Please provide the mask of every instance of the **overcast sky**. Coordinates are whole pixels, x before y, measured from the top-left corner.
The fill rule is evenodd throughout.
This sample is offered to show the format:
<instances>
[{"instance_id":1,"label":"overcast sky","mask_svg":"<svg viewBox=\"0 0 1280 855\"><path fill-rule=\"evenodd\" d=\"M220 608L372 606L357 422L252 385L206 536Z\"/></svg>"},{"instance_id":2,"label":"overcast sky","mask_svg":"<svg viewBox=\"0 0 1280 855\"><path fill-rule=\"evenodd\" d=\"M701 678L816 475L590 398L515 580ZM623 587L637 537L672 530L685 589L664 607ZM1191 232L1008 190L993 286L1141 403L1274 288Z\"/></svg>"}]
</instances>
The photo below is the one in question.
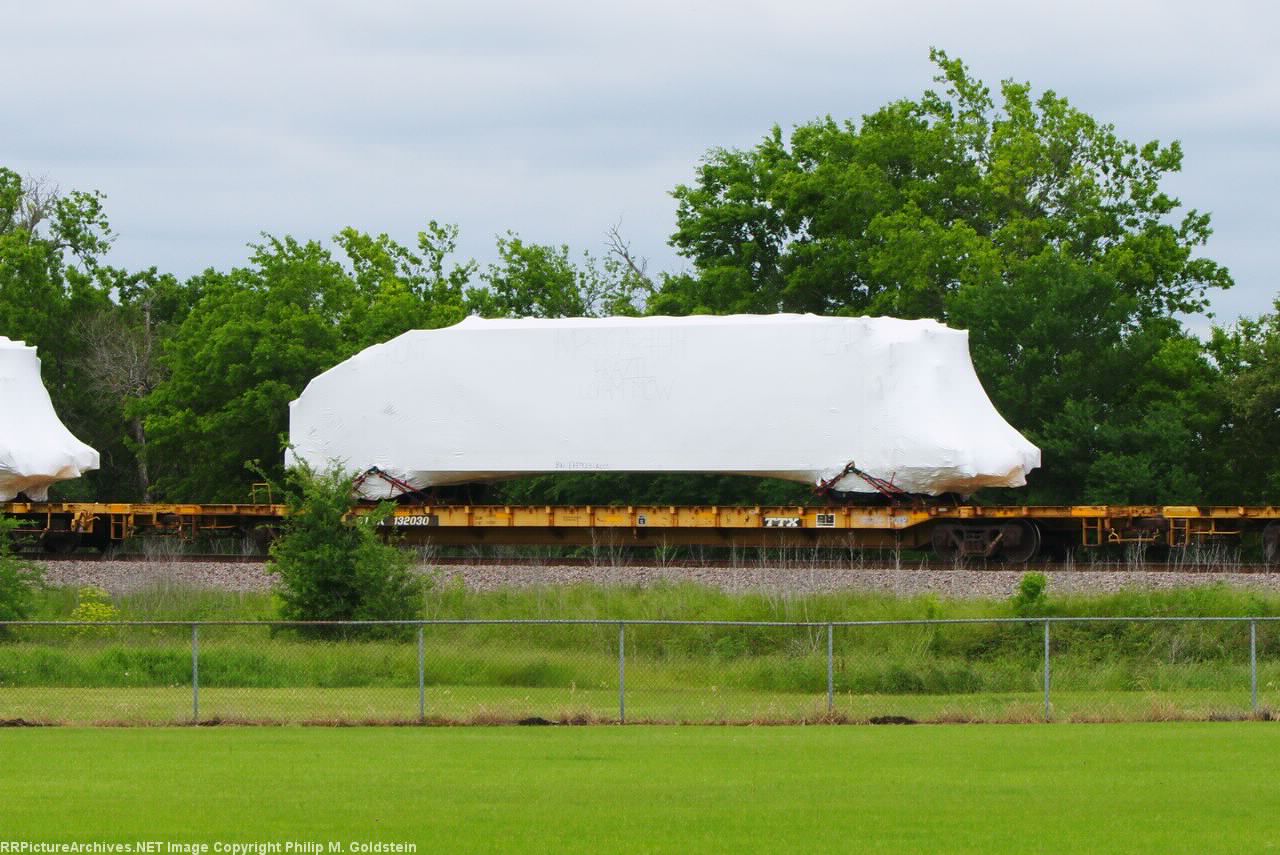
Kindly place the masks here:
<instances>
[{"instance_id":1,"label":"overcast sky","mask_svg":"<svg viewBox=\"0 0 1280 855\"><path fill-rule=\"evenodd\" d=\"M1280 14L1271 3L949 1L928 3L722 2L407 2L116 2L11 3L5 13L0 164L72 188L102 190L117 239L111 261L130 268L157 267L180 275L241 264L259 232L325 239L347 225L409 241L430 218L460 225L462 255L491 260L494 236L510 229L529 240L602 253L605 230L616 223L653 270L681 270L685 263L665 244L675 222L670 189L691 179L698 160L711 146L750 147L776 122L785 128L824 115L856 118L893 99L917 96L931 84L930 45L943 48L992 86L1009 77L1056 91L1132 140L1183 141L1184 169L1169 185L1186 205L1211 212L1216 233L1205 253L1230 267L1238 286L1212 298L1219 321L1268 310L1280 287L1272 273L1280 172Z\"/></svg>"}]
</instances>

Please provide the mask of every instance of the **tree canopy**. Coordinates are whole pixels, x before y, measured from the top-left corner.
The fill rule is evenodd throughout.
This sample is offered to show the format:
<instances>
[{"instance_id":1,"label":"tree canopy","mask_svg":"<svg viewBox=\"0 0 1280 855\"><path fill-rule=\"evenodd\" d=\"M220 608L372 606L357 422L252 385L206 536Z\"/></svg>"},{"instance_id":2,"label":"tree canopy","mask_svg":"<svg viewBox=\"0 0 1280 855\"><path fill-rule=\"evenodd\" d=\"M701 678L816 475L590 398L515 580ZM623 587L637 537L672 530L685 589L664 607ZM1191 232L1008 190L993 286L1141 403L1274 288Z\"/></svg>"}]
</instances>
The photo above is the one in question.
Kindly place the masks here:
<instances>
[{"instance_id":1,"label":"tree canopy","mask_svg":"<svg viewBox=\"0 0 1280 855\"><path fill-rule=\"evenodd\" d=\"M1225 411L1225 418L1216 436L1219 452L1213 478L1217 495L1225 502L1273 503L1280 492L1280 297L1276 297L1274 312L1255 319L1243 318L1231 328L1215 328L1208 349L1220 372L1219 404Z\"/></svg>"},{"instance_id":2,"label":"tree canopy","mask_svg":"<svg viewBox=\"0 0 1280 855\"><path fill-rule=\"evenodd\" d=\"M1192 501L1204 495L1193 468L1213 421L1211 365L1173 317L1206 308L1208 291L1233 284L1224 267L1198 254L1210 236L1209 215L1183 206L1161 188L1162 179L1182 166L1180 144L1130 143L1050 90L1036 96L1025 82L1004 81L998 99L958 61L934 50L939 89L887 105L857 121L827 118L796 127L787 136L776 126L753 150L713 149L698 169L695 183L676 187L677 227L671 242L693 261L695 275L668 278L650 309L672 314L777 311L931 317L970 331L974 364L999 411L1045 450L1045 468L1035 475L1031 495L1038 501Z\"/></svg>"}]
</instances>

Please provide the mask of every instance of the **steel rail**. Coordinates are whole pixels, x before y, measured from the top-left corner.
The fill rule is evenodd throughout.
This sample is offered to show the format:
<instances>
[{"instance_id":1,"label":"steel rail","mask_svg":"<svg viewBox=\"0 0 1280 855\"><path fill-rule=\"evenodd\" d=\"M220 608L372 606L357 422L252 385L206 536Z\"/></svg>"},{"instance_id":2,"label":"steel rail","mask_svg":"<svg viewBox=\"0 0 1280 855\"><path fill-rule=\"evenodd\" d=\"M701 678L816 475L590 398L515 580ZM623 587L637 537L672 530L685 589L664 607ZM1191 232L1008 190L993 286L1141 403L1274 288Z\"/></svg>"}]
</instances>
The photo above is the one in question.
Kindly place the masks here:
<instances>
[{"instance_id":1,"label":"steel rail","mask_svg":"<svg viewBox=\"0 0 1280 855\"><path fill-rule=\"evenodd\" d=\"M1189 561L1185 560L1129 562L1121 561L1085 561L1069 563L1044 560L1022 564L976 559L957 561L896 561L892 558L855 561L830 559L778 558L761 557L755 560L661 559L650 557L609 557L605 558L540 556L492 557L437 556L423 558L423 564L439 566L514 567L586 567L604 570L619 568L770 570L801 569L883 572L943 572L955 570L988 571L1112 573L1133 573L1142 572L1204 574L1263 574L1280 573L1280 565L1257 562ZM171 564L206 563L263 565L268 559L266 555L186 554L157 557L144 554L99 553L25 553L23 557L34 562L53 564L67 562Z\"/></svg>"}]
</instances>

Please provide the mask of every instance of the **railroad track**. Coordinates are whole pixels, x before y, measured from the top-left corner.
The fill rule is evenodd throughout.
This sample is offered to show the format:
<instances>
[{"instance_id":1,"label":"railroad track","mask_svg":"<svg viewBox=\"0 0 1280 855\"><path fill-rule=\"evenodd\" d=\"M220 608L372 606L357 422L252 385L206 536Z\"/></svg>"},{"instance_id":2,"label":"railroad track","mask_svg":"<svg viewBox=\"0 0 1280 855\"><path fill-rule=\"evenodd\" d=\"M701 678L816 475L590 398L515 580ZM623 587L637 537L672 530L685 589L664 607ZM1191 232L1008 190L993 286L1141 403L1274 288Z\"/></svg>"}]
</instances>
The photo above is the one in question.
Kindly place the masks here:
<instances>
[{"instance_id":1,"label":"railroad track","mask_svg":"<svg viewBox=\"0 0 1280 855\"><path fill-rule=\"evenodd\" d=\"M1280 565L1257 562L1192 561L1148 562L1103 561L1075 562L1034 561L1023 564L994 561L894 561L892 557L859 561L793 558L742 560L671 559L659 560L652 557L576 557L530 556L502 557L436 556L428 559L427 563L440 566L518 567L527 566L593 567L602 570L632 567L687 569L750 569L771 568L883 572L887 570L934 572L962 569L977 570L1037 572L1163 572L1217 574L1257 574L1280 573ZM187 554L159 556L142 554L85 552L72 554L28 554L32 560L49 563L84 561L109 564L113 563L184 564L190 563L263 564L268 558L263 555Z\"/></svg>"},{"instance_id":2,"label":"railroad track","mask_svg":"<svg viewBox=\"0 0 1280 855\"><path fill-rule=\"evenodd\" d=\"M238 564L261 564L266 562L268 556L262 555L196 554L165 555L161 556L138 553L122 553L118 552L104 553L90 551L75 553L51 553L32 551L19 553L21 558L42 563L86 562L103 563L215 563Z\"/></svg>"}]
</instances>

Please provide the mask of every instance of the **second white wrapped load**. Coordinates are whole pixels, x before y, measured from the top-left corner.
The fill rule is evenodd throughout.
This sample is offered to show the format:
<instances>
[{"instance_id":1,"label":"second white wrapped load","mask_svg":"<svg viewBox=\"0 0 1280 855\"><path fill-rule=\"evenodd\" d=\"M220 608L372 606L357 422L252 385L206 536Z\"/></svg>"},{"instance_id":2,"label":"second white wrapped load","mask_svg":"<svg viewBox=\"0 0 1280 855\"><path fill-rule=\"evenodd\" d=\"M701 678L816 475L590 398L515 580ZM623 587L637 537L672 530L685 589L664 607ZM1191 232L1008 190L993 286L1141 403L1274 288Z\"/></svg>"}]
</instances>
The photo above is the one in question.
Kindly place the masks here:
<instances>
[{"instance_id":1,"label":"second white wrapped load","mask_svg":"<svg viewBox=\"0 0 1280 855\"><path fill-rule=\"evenodd\" d=\"M313 379L290 409L290 456L322 469L337 463L355 474L376 467L414 489L556 472L696 472L766 476L867 493L876 489L863 474L909 493L934 494L1023 485L1027 472L1039 465L1039 450L1000 417L983 390L970 361L967 334L928 320L820 317L808 315L586 319L466 320L450 328L410 332L366 350ZM370 499L402 492L387 480L365 479L361 488Z\"/></svg>"}]
</instances>

